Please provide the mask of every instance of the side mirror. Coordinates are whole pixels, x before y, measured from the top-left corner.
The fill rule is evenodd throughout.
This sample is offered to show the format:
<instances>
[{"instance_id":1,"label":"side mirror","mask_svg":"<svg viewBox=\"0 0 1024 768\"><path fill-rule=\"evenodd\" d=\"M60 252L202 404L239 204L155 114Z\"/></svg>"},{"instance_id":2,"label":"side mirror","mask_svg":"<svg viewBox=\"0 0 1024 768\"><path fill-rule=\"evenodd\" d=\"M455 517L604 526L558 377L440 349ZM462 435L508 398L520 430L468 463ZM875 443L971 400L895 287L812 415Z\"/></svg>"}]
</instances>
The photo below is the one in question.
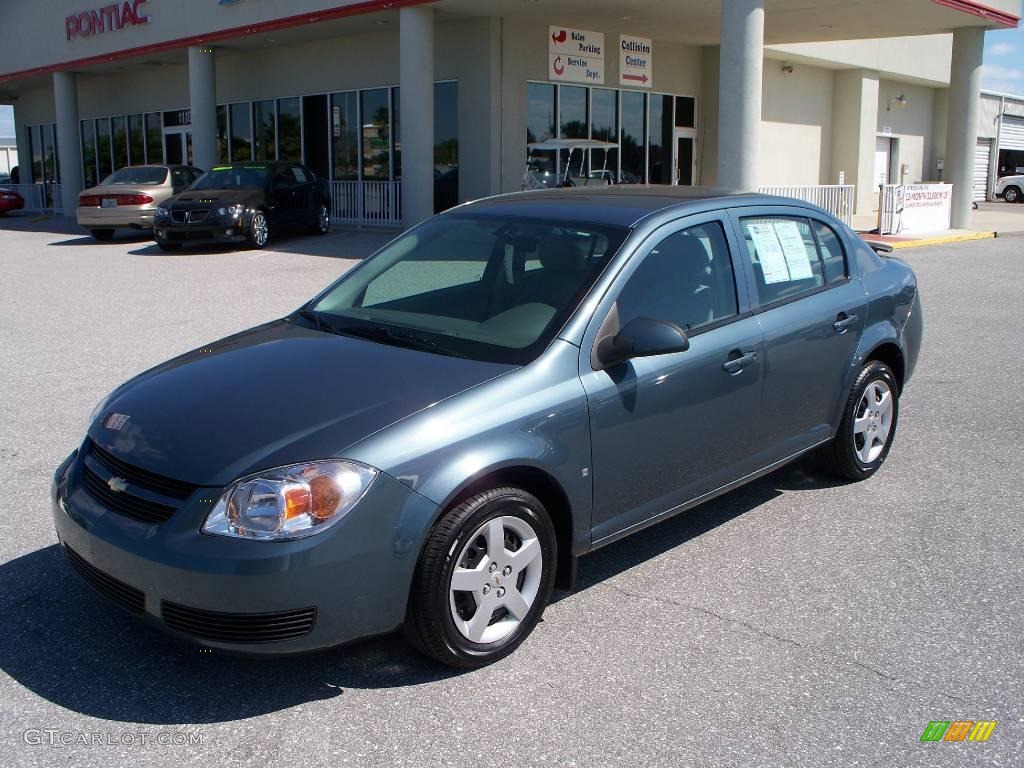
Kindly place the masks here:
<instances>
[{"instance_id":1,"label":"side mirror","mask_svg":"<svg viewBox=\"0 0 1024 768\"><path fill-rule=\"evenodd\" d=\"M644 317L637 317L626 324L617 334L605 336L599 340L596 350L596 358L603 370L633 358L653 356L686 351L689 347L689 341L684 331L672 322Z\"/></svg>"}]
</instances>

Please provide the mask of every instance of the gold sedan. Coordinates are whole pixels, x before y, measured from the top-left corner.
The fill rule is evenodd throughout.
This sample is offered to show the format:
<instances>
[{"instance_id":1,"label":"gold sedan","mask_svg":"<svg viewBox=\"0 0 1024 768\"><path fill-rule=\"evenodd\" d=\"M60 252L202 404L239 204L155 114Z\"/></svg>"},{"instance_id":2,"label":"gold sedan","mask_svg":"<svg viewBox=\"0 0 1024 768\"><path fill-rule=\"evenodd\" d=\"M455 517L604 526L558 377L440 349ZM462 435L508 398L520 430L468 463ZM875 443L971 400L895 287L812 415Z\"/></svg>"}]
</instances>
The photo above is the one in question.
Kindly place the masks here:
<instances>
[{"instance_id":1,"label":"gold sedan","mask_svg":"<svg viewBox=\"0 0 1024 768\"><path fill-rule=\"evenodd\" d=\"M141 165L122 168L113 173L96 186L84 190L78 197L77 218L79 225L89 230L96 240L110 240L117 228L152 229L154 212L160 203L183 191L203 174L201 170L188 166Z\"/></svg>"}]
</instances>

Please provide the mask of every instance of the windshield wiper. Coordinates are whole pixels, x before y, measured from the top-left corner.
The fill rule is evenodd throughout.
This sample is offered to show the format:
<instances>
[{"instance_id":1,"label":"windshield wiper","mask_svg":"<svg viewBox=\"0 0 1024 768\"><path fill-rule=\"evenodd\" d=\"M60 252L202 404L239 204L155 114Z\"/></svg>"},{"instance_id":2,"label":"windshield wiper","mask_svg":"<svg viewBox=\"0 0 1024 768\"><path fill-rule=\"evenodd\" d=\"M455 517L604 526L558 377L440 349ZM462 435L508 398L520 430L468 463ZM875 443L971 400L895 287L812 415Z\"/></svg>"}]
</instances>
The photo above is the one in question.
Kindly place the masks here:
<instances>
[{"instance_id":1,"label":"windshield wiper","mask_svg":"<svg viewBox=\"0 0 1024 768\"><path fill-rule=\"evenodd\" d=\"M328 333L333 333L337 334L339 332L334 326L329 323L317 312L310 310L302 310L297 313L302 317L314 323L318 329Z\"/></svg>"},{"instance_id":2,"label":"windshield wiper","mask_svg":"<svg viewBox=\"0 0 1024 768\"><path fill-rule=\"evenodd\" d=\"M345 326L335 328L336 332L393 345L450 356L462 358L468 357L463 354L441 346L436 342L430 339L408 331L377 326Z\"/></svg>"}]
</instances>

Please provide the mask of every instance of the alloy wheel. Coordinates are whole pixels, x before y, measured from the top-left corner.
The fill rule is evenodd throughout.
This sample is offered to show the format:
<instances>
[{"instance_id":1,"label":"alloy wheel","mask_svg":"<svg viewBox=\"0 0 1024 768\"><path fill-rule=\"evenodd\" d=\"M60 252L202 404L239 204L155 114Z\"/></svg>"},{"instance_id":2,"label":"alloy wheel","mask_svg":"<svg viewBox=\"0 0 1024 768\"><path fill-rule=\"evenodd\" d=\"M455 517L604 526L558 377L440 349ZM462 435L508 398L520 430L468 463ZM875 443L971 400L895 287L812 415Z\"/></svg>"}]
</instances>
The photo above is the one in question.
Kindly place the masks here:
<instances>
[{"instance_id":1,"label":"alloy wheel","mask_svg":"<svg viewBox=\"0 0 1024 768\"><path fill-rule=\"evenodd\" d=\"M319 229L321 233L325 233L329 231L330 225L330 211L326 205L321 205L319 216Z\"/></svg>"},{"instance_id":2,"label":"alloy wheel","mask_svg":"<svg viewBox=\"0 0 1024 768\"><path fill-rule=\"evenodd\" d=\"M520 517L503 516L484 521L469 538L459 554L450 582L449 601L452 619L459 632L471 642L484 644L498 642L509 636L526 618L536 600L542 581L543 561L541 544L533 527Z\"/></svg>"},{"instance_id":3,"label":"alloy wheel","mask_svg":"<svg viewBox=\"0 0 1024 768\"><path fill-rule=\"evenodd\" d=\"M894 400L892 390L884 380L876 379L868 384L858 404L854 419L853 430L854 451L861 462L867 464L874 462L884 451L892 428L894 409Z\"/></svg>"},{"instance_id":4,"label":"alloy wheel","mask_svg":"<svg viewBox=\"0 0 1024 768\"><path fill-rule=\"evenodd\" d=\"M268 237L268 226L266 216L259 212L254 215L251 223L252 237L255 244L261 247L267 243Z\"/></svg>"}]
</instances>

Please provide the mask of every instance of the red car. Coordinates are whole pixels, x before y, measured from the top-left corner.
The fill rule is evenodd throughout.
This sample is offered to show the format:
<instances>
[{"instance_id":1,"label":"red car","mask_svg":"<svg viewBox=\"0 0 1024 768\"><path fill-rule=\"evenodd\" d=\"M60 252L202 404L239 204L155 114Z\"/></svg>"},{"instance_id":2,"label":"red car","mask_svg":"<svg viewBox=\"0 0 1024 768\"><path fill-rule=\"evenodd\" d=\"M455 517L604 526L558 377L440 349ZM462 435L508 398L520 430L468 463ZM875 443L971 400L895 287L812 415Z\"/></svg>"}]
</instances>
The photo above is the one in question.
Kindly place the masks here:
<instances>
[{"instance_id":1,"label":"red car","mask_svg":"<svg viewBox=\"0 0 1024 768\"><path fill-rule=\"evenodd\" d=\"M17 192L11 189L0 187L0 216L10 211L23 209L25 204L23 197Z\"/></svg>"}]
</instances>

